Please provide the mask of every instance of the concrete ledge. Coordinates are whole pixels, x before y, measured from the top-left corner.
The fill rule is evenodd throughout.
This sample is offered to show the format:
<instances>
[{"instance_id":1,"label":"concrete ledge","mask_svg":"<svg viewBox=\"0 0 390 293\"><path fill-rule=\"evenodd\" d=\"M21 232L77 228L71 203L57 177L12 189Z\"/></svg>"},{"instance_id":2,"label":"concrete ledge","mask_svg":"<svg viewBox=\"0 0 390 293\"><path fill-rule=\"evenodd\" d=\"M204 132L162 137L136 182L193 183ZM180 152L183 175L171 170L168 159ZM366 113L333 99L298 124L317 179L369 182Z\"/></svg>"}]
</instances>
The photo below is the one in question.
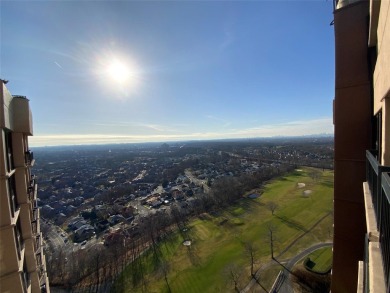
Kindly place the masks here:
<instances>
[{"instance_id":1,"label":"concrete ledge","mask_svg":"<svg viewBox=\"0 0 390 293\"><path fill-rule=\"evenodd\" d=\"M386 292L384 274L383 269L382 256L380 248L378 242L370 242L369 245L369 292L374 293L381 293Z\"/></svg>"},{"instance_id":2,"label":"concrete ledge","mask_svg":"<svg viewBox=\"0 0 390 293\"><path fill-rule=\"evenodd\" d=\"M359 261L358 266L358 278L357 289L357 293L363 293L364 291L364 263L363 261Z\"/></svg>"},{"instance_id":3,"label":"concrete ledge","mask_svg":"<svg viewBox=\"0 0 390 293\"><path fill-rule=\"evenodd\" d=\"M363 185L365 208L366 220L367 232L369 239L370 242L378 242L379 240L379 233L377 229L377 223L375 215L374 207L373 206L371 193L367 182L364 182Z\"/></svg>"}]
</instances>

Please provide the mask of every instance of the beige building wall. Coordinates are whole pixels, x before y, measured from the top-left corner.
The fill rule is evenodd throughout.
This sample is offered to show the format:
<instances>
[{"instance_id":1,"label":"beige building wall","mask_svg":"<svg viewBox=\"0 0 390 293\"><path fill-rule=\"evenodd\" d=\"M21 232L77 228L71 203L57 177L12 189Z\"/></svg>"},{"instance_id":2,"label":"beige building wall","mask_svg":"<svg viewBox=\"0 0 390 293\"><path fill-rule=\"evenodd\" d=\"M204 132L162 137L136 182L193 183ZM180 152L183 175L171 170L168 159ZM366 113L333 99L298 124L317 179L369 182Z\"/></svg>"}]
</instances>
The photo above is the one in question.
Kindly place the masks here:
<instances>
[{"instance_id":1,"label":"beige building wall","mask_svg":"<svg viewBox=\"0 0 390 293\"><path fill-rule=\"evenodd\" d=\"M382 135L383 138L382 143L382 165L390 166L390 96L387 96L383 103L382 113L383 113ZM389 57L390 59L390 55L389 53ZM390 69L389 67L389 71L390 73Z\"/></svg>"},{"instance_id":2,"label":"beige building wall","mask_svg":"<svg viewBox=\"0 0 390 293\"><path fill-rule=\"evenodd\" d=\"M374 115L381 111L382 111L382 156L381 161L382 165L390 165L390 144L385 142L390 141L390 93L390 14L390 1L384 0L380 1L371 1L372 3L376 3L378 12L374 11L379 17L377 21L377 27L375 27L375 23L370 29L370 33L376 33L377 42L370 45L376 45L377 53L377 60L375 68L373 81L374 97ZM376 16L373 14L372 18Z\"/></svg>"},{"instance_id":3,"label":"beige building wall","mask_svg":"<svg viewBox=\"0 0 390 293\"><path fill-rule=\"evenodd\" d=\"M12 96L1 79L0 82L0 292L24 293L33 292L50 292L43 250L42 235L39 228L39 210L35 206L37 185L30 171L34 161L28 145L28 136L32 135L32 116L28 99L21 96Z\"/></svg>"}]
</instances>

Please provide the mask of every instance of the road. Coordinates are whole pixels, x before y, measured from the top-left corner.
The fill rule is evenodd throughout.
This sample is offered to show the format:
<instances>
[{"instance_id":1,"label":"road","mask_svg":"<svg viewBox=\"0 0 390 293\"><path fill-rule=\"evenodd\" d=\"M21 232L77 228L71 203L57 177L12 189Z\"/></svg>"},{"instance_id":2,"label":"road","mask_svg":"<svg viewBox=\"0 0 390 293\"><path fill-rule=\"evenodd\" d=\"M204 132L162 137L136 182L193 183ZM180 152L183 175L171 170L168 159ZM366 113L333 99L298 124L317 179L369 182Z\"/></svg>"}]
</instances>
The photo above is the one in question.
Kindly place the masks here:
<instances>
[{"instance_id":1,"label":"road","mask_svg":"<svg viewBox=\"0 0 390 293\"><path fill-rule=\"evenodd\" d=\"M195 177L189 169L186 169L185 172L185 174L191 181L192 182L198 186L203 186L204 190L205 193L209 193L210 189L208 185L207 187L206 180L202 180Z\"/></svg>"},{"instance_id":2,"label":"road","mask_svg":"<svg viewBox=\"0 0 390 293\"><path fill-rule=\"evenodd\" d=\"M52 246L54 250L57 250L64 246L65 246L65 239L67 239L67 233L57 226L53 224L44 222L45 221L41 221L41 224L42 230L48 231L43 234L47 237L46 243L47 242ZM65 237L61 236L61 234L65 236Z\"/></svg>"},{"instance_id":3,"label":"road","mask_svg":"<svg viewBox=\"0 0 390 293\"><path fill-rule=\"evenodd\" d=\"M293 293L293 292L289 277L289 272L297 262L309 254L318 249L324 247L333 245L333 243L325 242L327 243L322 243L316 244L306 249L287 261L283 261L281 262L285 268L278 276L269 292L276 293L276 292L283 293ZM257 283L253 277L244 289L239 292L243 293L250 292L251 288ZM275 264L275 261L271 261L260 268L255 274L258 279L260 273L269 267Z\"/></svg>"},{"instance_id":4,"label":"road","mask_svg":"<svg viewBox=\"0 0 390 293\"><path fill-rule=\"evenodd\" d=\"M333 243L319 243L308 248L294 257L292 258L286 263L285 268L274 283L274 285L270 292L289 293L294 293L289 276L289 272L297 262L306 256L318 249L324 247L333 245Z\"/></svg>"}]
</instances>

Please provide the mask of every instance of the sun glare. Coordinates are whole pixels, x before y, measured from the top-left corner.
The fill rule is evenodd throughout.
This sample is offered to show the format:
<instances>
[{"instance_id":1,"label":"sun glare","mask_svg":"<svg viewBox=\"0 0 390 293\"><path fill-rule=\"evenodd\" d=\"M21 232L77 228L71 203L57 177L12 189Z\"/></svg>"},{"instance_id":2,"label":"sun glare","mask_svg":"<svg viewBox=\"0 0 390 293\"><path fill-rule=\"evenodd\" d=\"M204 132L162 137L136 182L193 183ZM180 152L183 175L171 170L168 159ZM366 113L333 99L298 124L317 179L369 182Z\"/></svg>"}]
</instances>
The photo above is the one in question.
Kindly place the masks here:
<instances>
[{"instance_id":1,"label":"sun glare","mask_svg":"<svg viewBox=\"0 0 390 293\"><path fill-rule=\"evenodd\" d=\"M130 76L130 71L126 64L118 60L113 60L109 65L107 69L107 72L111 79L119 83L123 83L129 80Z\"/></svg>"},{"instance_id":2,"label":"sun glare","mask_svg":"<svg viewBox=\"0 0 390 293\"><path fill-rule=\"evenodd\" d=\"M131 96L140 90L141 80L142 79L139 66L131 56L126 54L121 54L117 52L105 51L100 51L96 56L96 67L94 67L93 72L97 78L101 79L104 88L110 92L110 97L116 96L120 99L126 98Z\"/></svg>"}]
</instances>

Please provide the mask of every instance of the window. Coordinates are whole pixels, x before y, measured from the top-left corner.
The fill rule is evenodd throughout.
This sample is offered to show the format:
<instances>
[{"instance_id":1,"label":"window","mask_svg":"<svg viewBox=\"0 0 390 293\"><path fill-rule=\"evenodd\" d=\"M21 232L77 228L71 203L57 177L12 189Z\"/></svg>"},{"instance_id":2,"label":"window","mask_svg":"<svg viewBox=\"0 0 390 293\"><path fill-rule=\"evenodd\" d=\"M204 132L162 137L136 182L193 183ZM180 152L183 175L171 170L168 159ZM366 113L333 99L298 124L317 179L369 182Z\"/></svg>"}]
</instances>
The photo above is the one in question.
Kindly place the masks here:
<instances>
[{"instance_id":1,"label":"window","mask_svg":"<svg viewBox=\"0 0 390 293\"><path fill-rule=\"evenodd\" d=\"M14 169L13 155L12 146L12 133L8 131L5 131L5 138L6 156L7 172L9 172Z\"/></svg>"},{"instance_id":2,"label":"window","mask_svg":"<svg viewBox=\"0 0 390 293\"><path fill-rule=\"evenodd\" d=\"M24 242L22 236L22 232L20 221L20 219L18 219L15 227L14 228L15 241L17 249L17 253L19 258L20 261L21 259L21 251L23 250L24 246Z\"/></svg>"},{"instance_id":3,"label":"window","mask_svg":"<svg viewBox=\"0 0 390 293\"><path fill-rule=\"evenodd\" d=\"M28 292L28 290L27 290L30 285L30 272L29 274L27 267L26 260L25 258L23 265L23 271L21 272L23 281L24 292Z\"/></svg>"},{"instance_id":4,"label":"window","mask_svg":"<svg viewBox=\"0 0 390 293\"><path fill-rule=\"evenodd\" d=\"M17 199L16 188L15 180L15 176L14 174L8 178L8 191L10 203L11 216L14 217L14 215L17 209L19 208L19 204Z\"/></svg>"}]
</instances>

